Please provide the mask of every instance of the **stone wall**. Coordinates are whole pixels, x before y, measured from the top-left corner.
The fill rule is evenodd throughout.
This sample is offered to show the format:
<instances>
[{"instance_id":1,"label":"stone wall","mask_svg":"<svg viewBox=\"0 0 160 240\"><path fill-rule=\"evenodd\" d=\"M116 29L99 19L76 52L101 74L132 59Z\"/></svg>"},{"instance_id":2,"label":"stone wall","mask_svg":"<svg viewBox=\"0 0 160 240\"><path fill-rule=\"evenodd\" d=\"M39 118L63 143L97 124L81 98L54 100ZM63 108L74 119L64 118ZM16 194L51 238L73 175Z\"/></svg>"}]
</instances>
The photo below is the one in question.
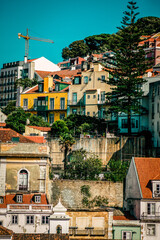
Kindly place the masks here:
<instances>
[{"instance_id":1,"label":"stone wall","mask_svg":"<svg viewBox=\"0 0 160 240\"><path fill-rule=\"evenodd\" d=\"M100 181L70 180L63 180L55 179L57 180L49 181L48 184L48 194L49 202L55 205L57 204L59 197L66 208L83 208L82 201L83 196L81 193L81 187L84 185L88 185L90 186L90 190L91 196L90 200L99 195L102 197L108 198L108 206L115 206L122 207L123 201L123 184L119 182L115 183L107 181Z\"/></svg>"},{"instance_id":2,"label":"stone wall","mask_svg":"<svg viewBox=\"0 0 160 240\"><path fill-rule=\"evenodd\" d=\"M125 137L110 137L106 138L83 138L77 139L75 144L74 144L72 148L73 150L77 150L82 148L86 150L87 152L91 152L97 155L103 161L103 165L106 165L111 158L113 157L118 159L129 160L134 156L141 157L145 156L145 141L144 137L133 137L129 138ZM61 150L58 139L53 139L49 142L50 148L50 154L52 161L53 164L59 164L59 165L63 164L64 157L64 153Z\"/></svg>"}]
</instances>

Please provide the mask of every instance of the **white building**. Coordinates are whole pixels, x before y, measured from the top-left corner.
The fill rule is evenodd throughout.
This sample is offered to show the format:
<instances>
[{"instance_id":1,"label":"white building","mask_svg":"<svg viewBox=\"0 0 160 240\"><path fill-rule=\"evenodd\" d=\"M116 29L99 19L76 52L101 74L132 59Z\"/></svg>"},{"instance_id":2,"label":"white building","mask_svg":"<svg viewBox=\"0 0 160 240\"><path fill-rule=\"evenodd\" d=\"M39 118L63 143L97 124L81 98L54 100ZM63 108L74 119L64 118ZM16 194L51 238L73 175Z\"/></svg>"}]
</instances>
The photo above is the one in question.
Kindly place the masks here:
<instances>
[{"instance_id":1,"label":"white building","mask_svg":"<svg viewBox=\"0 0 160 240\"><path fill-rule=\"evenodd\" d=\"M160 234L160 158L132 158L128 172L126 177L124 206L125 210L129 210L136 218L140 220L141 224L141 236L143 240L148 240L150 239L155 240L159 240Z\"/></svg>"},{"instance_id":2,"label":"white building","mask_svg":"<svg viewBox=\"0 0 160 240\"><path fill-rule=\"evenodd\" d=\"M58 233L67 234L69 233L69 222L70 218L66 214L67 209L62 205L60 201L58 203L53 209L52 205L48 204L47 198L45 194L35 193L37 194L23 194L17 193L19 194L12 194L4 196L5 197L0 197L0 225L10 229L11 230L16 233L41 233L45 234L49 233L54 234Z\"/></svg>"},{"instance_id":3,"label":"white building","mask_svg":"<svg viewBox=\"0 0 160 240\"><path fill-rule=\"evenodd\" d=\"M9 101L12 101L17 99L17 89L15 83L16 79L22 78L23 79L27 78L32 79L36 77L37 77L38 81L42 79L36 73L36 71L45 71L49 73L50 72L59 71L60 69L57 65L53 63L44 57L42 57L35 59L28 60L25 56L23 61L19 61L8 63L3 64L3 68L1 68L0 81L0 107L3 107L7 105Z\"/></svg>"}]
</instances>

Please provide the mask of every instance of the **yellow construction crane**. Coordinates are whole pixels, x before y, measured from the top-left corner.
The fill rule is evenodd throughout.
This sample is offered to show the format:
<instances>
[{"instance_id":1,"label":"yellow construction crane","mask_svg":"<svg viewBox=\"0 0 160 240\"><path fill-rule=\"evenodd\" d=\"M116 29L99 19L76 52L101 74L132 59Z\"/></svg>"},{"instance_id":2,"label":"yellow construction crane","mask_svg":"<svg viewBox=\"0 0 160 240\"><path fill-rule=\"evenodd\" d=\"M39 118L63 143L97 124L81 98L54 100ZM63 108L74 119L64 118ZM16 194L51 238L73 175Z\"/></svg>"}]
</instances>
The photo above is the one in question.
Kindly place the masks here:
<instances>
[{"instance_id":1,"label":"yellow construction crane","mask_svg":"<svg viewBox=\"0 0 160 240\"><path fill-rule=\"evenodd\" d=\"M26 36L21 34L22 33L18 33L18 37L20 40L21 37L25 39L25 57L26 55L28 60L29 50L29 40L31 39L32 40L41 41L45 42L54 43L52 40L40 38L34 37L29 36L28 34L28 30L27 28L27 32Z\"/></svg>"}]
</instances>

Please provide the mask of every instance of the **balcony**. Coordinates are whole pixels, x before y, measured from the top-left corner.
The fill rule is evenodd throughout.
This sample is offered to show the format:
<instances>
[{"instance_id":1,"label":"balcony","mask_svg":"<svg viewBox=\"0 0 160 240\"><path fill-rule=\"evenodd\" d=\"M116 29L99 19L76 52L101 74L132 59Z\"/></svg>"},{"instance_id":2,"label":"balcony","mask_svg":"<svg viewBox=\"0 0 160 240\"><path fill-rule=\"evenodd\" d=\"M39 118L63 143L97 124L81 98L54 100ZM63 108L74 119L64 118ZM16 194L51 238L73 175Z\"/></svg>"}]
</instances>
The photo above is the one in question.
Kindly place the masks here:
<instances>
[{"instance_id":1,"label":"balcony","mask_svg":"<svg viewBox=\"0 0 160 240\"><path fill-rule=\"evenodd\" d=\"M77 101L72 100L68 100L68 106L85 106L85 103L83 99L81 99Z\"/></svg>"},{"instance_id":2,"label":"balcony","mask_svg":"<svg viewBox=\"0 0 160 240\"><path fill-rule=\"evenodd\" d=\"M141 216L141 221L160 221L160 212L156 212L153 214L148 214L147 212L143 212Z\"/></svg>"},{"instance_id":3,"label":"balcony","mask_svg":"<svg viewBox=\"0 0 160 240\"><path fill-rule=\"evenodd\" d=\"M31 212L29 211L36 212L41 212L43 210L45 212L52 212L52 205L46 204L47 205L43 204L32 204L34 205L30 204L8 204L7 207L7 211L18 212Z\"/></svg>"},{"instance_id":4,"label":"balcony","mask_svg":"<svg viewBox=\"0 0 160 240\"><path fill-rule=\"evenodd\" d=\"M103 229L94 229L94 227L87 227L84 229L78 229L78 227L70 227L69 230L69 234L73 236L104 236L105 234L105 230Z\"/></svg>"},{"instance_id":5,"label":"balcony","mask_svg":"<svg viewBox=\"0 0 160 240\"><path fill-rule=\"evenodd\" d=\"M19 185L19 188L18 189L23 191L27 191L28 189L28 185Z\"/></svg>"}]
</instances>

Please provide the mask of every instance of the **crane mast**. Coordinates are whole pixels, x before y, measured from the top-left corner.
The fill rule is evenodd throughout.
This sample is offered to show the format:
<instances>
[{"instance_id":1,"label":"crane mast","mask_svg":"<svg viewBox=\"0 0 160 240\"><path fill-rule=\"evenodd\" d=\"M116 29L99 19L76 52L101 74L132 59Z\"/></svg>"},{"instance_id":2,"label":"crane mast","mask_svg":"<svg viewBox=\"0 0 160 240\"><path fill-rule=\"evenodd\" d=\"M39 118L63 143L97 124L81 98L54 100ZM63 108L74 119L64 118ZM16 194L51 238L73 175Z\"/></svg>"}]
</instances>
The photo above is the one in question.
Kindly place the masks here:
<instances>
[{"instance_id":1,"label":"crane mast","mask_svg":"<svg viewBox=\"0 0 160 240\"><path fill-rule=\"evenodd\" d=\"M54 43L52 40L40 38L34 37L29 36L28 32L28 28L27 31L26 35L24 35L20 33L18 33L18 37L20 40L21 37L25 39L25 55L27 58L28 60L29 52L29 40L31 39L32 40L41 41L45 42Z\"/></svg>"}]
</instances>

